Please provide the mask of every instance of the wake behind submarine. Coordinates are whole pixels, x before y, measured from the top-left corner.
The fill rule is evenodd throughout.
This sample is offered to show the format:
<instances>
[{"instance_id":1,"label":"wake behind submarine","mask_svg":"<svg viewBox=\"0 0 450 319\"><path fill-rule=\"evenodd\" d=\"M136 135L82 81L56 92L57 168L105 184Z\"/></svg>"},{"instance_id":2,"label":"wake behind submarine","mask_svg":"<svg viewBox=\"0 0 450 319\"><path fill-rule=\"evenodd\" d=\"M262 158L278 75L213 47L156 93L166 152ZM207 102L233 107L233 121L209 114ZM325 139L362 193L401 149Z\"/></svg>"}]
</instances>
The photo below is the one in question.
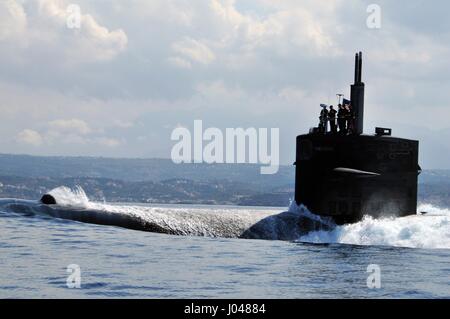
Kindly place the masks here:
<instances>
[{"instance_id":1,"label":"wake behind submarine","mask_svg":"<svg viewBox=\"0 0 450 319\"><path fill-rule=\"evenodd\" d=\"M416 214L417 206L417 188L418 176L421 170L418 164L418 155L419 141L392 137L392 129L375 127L375 135L363 135L364 105L364 95L365 85L362 81L362 53L358 52L355 57L355 67L354 82L350 90L350 98L347 102L353 112L351 120L351 132L337 131L335 126L333 132L327 132L327 122L322 122L318 128L312 128L308 134L297 136L296 145L296 167L295 200L297 204L303 204L312 212L318 215L330 217L338 224L354 223L360 220L366 215L374 217L398 216L399 217Z\"/></svg>"}]
</instances>

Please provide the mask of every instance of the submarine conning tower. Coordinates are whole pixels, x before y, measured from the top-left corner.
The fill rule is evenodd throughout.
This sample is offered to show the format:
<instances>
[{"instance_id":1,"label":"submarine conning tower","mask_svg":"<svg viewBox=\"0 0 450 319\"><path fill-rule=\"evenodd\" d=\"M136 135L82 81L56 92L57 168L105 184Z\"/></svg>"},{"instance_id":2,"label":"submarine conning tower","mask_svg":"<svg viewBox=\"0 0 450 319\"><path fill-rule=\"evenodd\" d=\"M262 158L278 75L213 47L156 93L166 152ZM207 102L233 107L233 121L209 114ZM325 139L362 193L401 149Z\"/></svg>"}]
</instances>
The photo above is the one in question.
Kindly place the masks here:
<instances>
[{"instance_id":1,"label":"submarine conning tower","mask_svg":"<svg viewBox=\"0 0 450 319\"><path fill-rule=\"evenodd\" d=\"M363 132L364 109L364 105L365 85L362 81L362 52L360 52L355 55L355 72L354 83L351 87L350 98L353 109L355 114L354 133L357 134L362 134Z\"/></svg>"},{"instance_id":2,"label":"submarine conning tower","mask_svg":"<svg viewBox=\"0 0 450 319\"><path fill-rule=\"evenodd\" d=\"M354 83L350 88L350 103L354 113L352 132L324 132L316 128L311 129L309 133L297 136L296 145L296 163L295 199L298 205L303 204L313 213L322 216L330 217L338 224L357 222L367 215L375 218L389 216L403 216L416 214L417 208L417 182L420 169L418 163L419 141L401 138L391 136L392 130L387 128L375 128L375 135L363 135L364 107L364 97L365 85L362 81L362 53L358 52L355 57L355 64Z\"/></svg>"}]
</instances>

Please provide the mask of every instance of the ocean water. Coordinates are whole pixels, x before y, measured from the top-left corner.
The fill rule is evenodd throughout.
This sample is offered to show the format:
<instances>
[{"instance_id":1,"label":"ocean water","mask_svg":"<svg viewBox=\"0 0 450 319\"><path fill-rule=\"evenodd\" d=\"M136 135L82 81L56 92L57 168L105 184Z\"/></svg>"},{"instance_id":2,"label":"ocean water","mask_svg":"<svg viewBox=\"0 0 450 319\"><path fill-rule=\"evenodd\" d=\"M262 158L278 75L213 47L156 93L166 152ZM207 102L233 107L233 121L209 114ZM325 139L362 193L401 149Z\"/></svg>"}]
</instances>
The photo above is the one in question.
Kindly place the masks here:
<instances>
[{"instance_id":1,"label":"ocean water","mask_svg":"<svg viewBox=\"0 0 450 319\"><path fill-rule=\"evenodd\" d=\"M450 211L423 204L419 210L430 212L426 215L378 220L367 218L356 224L333 227L301 207L277 208L220 206L111 204L91 202L81 189L71 191L63 187L52 191L59 205L51 209L36 202L13 199L0 199L0 298L284 298L450 298ZM367 287L368 265L378 265L380 272L380 287L371 289ZM68 265L77 265L80 270L80 288L68 288ZM305 216L321 228L305 235L297 221Z\"/></svg>"}]
</instances>

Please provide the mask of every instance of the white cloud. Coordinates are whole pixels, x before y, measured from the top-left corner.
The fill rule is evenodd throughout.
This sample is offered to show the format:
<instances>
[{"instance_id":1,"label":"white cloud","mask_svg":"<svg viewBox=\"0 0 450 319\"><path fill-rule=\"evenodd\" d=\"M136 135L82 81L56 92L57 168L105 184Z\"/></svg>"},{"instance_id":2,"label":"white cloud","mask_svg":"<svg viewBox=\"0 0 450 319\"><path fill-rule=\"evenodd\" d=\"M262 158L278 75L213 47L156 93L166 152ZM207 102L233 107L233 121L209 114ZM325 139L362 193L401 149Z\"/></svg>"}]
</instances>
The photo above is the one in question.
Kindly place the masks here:
<instances>
[{"instance_id":1,"label":"white cloud","mask_svg":"<svg viewBox=\"0 0 450 319\"><path fill-rule=\"evenodd\" d=\"M366 129L371 134L373 125L388 126L388 120L395 119L394 132L401 123L410 128L399 132L413 138L417 127L430 130L426 136L432 143L442 137L436 129L448 129L450 92L447 88L449 84L450 22L444 16L450 7L449 3L441 0L433 6L414 0L407 6L392 1L380 0L383 21L381 30L369 30L366 25L368 1L266 0L216 0L194 1L187 0L77 1L82 11L81 29L67 29L66 24L68 0L0 0L0 109L3 121L0 127L0 146L3 151L26 153L30 143L18 142L18 131L32 130L20 136L40 146L38 151L80 155L147 156L167 157L170 153L167 128L162 123L192 123L193 119L200 118L215 126L281 127L281 141L285 146L284 162L292 162L294 137L317 123L318 103L335 104L337 93L349 94L349 85L352 80L353 55L356 50L364 52L363 78L366 83ZM138 143L138 136L147 136L148 148Z\"/></svg>"},{"instance_id":2,"label":"white cloud","mask_svg":"<svg viewBox=\"0 0 450 319\"><path fill-rule=\"evenodd\" d=\"M14 0L5 0L0 2L0 40L4 40L10 38L23 34L26 29L27 25L27 21L26 14L23 7L19 3Z\"/></svg>"},{"instance_id":3,"label":"white cloud","mask_svg":"<svg viewBox=\"0 0 450 319\"><path fill-rule=\"evenodd\" d=\"M43 139L39 132L29 129L24 129L24 130L18 133L17 135L17 139L19 142L28 144L34 146L39 146L43 143Z\"/></svg>"},{"instance_id":4,"label":"white cloud","mask_svg":"<svg viewBox=\"0 0 450 319\"><path fill-rule=\"evenodd\" d=\"M115 148L121 145L125 144L125 139L112 137L106 135L100 130L93 130L84 120L74 118L72 119L60 119L51 121L42 126L41 129L25 129L19 132L16 136L16 141L23 144L44 148L51 147L67 148L80 147L93 147L99 149L108 149ZM112 127L116 127L127 128L132 127L133 123L119 120L112 123Z\"/></svg>"},{"instance_id":5,"label":"white cloud","mask_svg":"<svg viewBox=\"0 0 450 319\"><path fill-rule=\"evenodd\" d=\"M279 91L279 95L280 97L289 101L302 102L306 96L306 92L300 88L292 87L285 87Z\"/></svg>"},{"instance_id":6,"label":"white cloud","mask_svg":"<svg viewBox=\"0 0 450 319\"><path fill-rule=\"evenodd\" d=\"M118 146L122 144L122 142L118 139L112 138L100 137L92 140L95 143L104 146L113 148Z\"/></svg>"},{"instance_id":7,"label":"white cloud","mask_svg":"<svg viewBox=\"0 0 450 319\"><path fill-rule=\"evenodd\" d=\"M190 69L192 68L192 64L188 61L180 57L169 57L168 60L169 63L174 66L185 69Z\"/></svg>"},{"instance_id":8,"label":"white cloud","mask_svg":"<svg viewBox=\"0 0 450 319\"><path fill-rule=\"evenodd\" d=\"M131 121L121 120L122 119L117 119L113 121L112 126L124 129L133 128L131 127L135 126L135 123Z\"/></svg>"},{"instance_id":9,"label":"white cloud","mask_svg":"<svg viewBox=\"0 0 450 319\"><path fill-rule=\"evenodd\" d=\"M216 98L223 99L237 99L242 98L245 92L238 88L232 88L228 87L223 81L216 81L212 82L203 82L198 84L196 88L198 93L202 96L214 99Z\"/></svg>"},{"instance_id":10,"label":"white cloud","mask_svg":"<svg viewBox=\"0 0 450 319\"><path fill-rule=\"evenodd\" d=\"M97 22L92 15L83 13L83 7L80 7L81 11L80 22L80 29L74 28L70 30L67 26L67 21L70 17L71 13L66 10L71 3L60 0L39 0L39 7L36 27L44 25L48 26L47 32L50 31L53 38L58 37L62 38L66 36L67 46L65 52L69 57L83 61L98 60L108 60L113 58L126 48L128 39L124 31L121 29L111 31ZM50 22L42 22L43 18Z\"/></svg>"},{"instance_id":11,"label":"white cloud","mask_svg":"<svg viewBox=\"0 0 450 319\"><path fill-rule=\"evenodd\" d=\"M203 64L209 64L215 60L215 55L210 48L206 45L197 40L187 37L182 40L172 44L172 48L174 52L179 53L190 59L195 62Z\"/></svg>"},{"instance_id":12,"label":"white cloud","mask_svg":"<svg viewBox=\"0 0 450 319\"><path fill-rule=\"evenodd\" d=\"M83 135L84 135L88 134L92 132L92 130L86 122L82 120L78 119L60 119L49 122L48 127L49 125L50 129L55 130L61 132L70 132L77 133Z\"/></svg>"},{"instance_id":13,"label":"white cloud","mask_svg":"<svg viewBox=\"0 0 450 319\"><path fill-rule=\"evenodd\" d=\"M0 39L8 40L1 45L5 48L21 46L23 50L6 53L20 55L14 59L22 57L22 62L30 62L33 56L38 54L53 58L50 62L61 64L111 60L126 49L128 40L127 36L122 29L110 30L98 23L91 14L81 12L81 28L75 28L71 29L67 27L67 21L71 13L66 11L70 3L62 0L41 0L33 1L7 0L0 3Z\"/></svg>"},{"instance_id":14,"label":"white cloud","mask_svg":"<svg viewBox=\"0 0 450 319\"><path fill-rule=\"evenodd\" d=\"M225 1L214 0L210 1L211 14L217 22L223 24L217 29L221 30L218 38L216 38L217 44L244 52L256 52L261 48L269 47L280 54L285 54L290 51L301 49L310 54L338 54L337 48L332 41L333 34L337 31L332 26L337 18L329 9L320 11L322 18L317 20L317 0L313 3L296 2L286 5L286 1L277 1L265 3L269 13L264 15L246 14L238 11L236 1L229 0ZM328 8L334 6L329 3Z\"/></svg>"},{"instance_id":15,"label":"white cloud","mask_svg":"<svg viewBox=\"0 0 450 319\"><path fill-rule=\"evenodd\" d=\"M47 124L48 130L43 135L42 141L48 144L57 144L76 145L76 144L104 146L109 148L116 147L124 143L122 141L115 138L102 135L99 136L99 133L102 133L102 130L94 130L83 120L75 118L70 119L60 119L51 121ZM130 122L117 120L111 125L115 127L128 128L134 125Z\"/></svg>"}]
</instances>

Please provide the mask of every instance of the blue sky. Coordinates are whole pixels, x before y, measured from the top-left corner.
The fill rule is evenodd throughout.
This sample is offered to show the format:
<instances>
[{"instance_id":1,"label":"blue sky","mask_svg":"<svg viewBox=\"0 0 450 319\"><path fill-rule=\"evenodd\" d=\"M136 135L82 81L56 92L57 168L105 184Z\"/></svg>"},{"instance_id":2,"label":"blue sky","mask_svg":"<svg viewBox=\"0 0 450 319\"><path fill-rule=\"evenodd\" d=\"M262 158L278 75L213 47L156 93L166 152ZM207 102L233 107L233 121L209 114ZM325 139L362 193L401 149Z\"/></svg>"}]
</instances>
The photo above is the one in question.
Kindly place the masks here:
<instances>
[{"instance_id":1,"label":"blue sky","mask_svg":"<svg viewBox=\"0 0 450 319\"><path fill-rule=\"evenodd\" d=\"M393 135L421 140L421 163L424 168L450 168L450 85L450 20L447 16L450 9L449 1L434 1L432 6L425 1L266 1L230 1L208 0L199 1L135 0L1 0L0 5L0 110L3 114L0 129L0 149L2 153L21 153L45 155L80 155L126 157L156 157L169 158L172 145L169 134L178 126L192 127L194 119L202 119L205 127L280 127L281 163L292 164L295 156L295 136L316 125L320 103L336 103L335 93L348 94L353 75L353 58L356 51L364 51L363 79L366 83L365 133L372 133L375 126L393 127ZM366 24L367 5L377 3L381 9L381 29L369 29ZM68 4L80 5L82 16L80 29L69 29L66 25Z\"/></svg>"}]
</instances>

